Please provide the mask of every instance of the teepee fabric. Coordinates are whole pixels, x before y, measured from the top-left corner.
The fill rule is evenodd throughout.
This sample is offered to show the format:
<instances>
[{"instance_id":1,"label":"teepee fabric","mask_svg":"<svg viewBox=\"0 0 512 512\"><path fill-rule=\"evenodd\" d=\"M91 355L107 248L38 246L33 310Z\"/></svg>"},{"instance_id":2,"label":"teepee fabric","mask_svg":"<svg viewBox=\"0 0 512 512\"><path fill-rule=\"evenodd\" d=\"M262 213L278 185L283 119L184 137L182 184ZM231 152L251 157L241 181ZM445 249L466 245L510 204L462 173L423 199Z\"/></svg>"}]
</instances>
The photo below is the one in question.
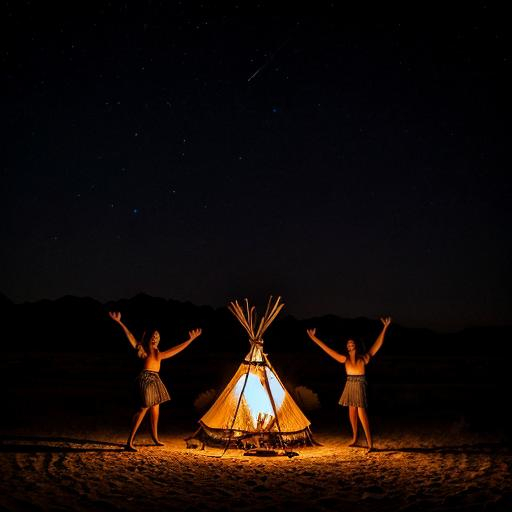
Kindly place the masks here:
<instances>
[{"instance_id":1,"label":"teepee fabric","mask_svg":"<svg viewBox=\"0 0 512 512\"><path fill-rule=\"evenodd\" d=\"M231 303L229 308L242 324L248 333L251 347L249 352L235 374L212 406L200 420L200 428L193 437L209 444L220 444L224 443L243 444L243 439L256 438L265 444L292 446L300 444L314 444L309 427L310 423L286 389L273 368L264 352L262 335L283 307L279 296L273 304L271 296L264 316L257 323L254 307L250 308L246 298L244 310L236 301Z\"/></svg>"}]
</instances>

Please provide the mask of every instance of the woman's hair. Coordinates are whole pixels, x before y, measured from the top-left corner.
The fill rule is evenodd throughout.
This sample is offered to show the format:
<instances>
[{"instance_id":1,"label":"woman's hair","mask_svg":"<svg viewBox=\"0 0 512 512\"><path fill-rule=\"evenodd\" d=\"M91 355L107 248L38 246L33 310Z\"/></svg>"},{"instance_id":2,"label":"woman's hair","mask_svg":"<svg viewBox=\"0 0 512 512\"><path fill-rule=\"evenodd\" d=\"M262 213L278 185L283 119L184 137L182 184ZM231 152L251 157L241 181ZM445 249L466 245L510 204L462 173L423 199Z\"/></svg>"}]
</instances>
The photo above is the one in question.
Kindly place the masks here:
<instances>
[{"instance_id":1,"label":"woman's hair","mask_svg":"<svg viewBox=\"0 0 512 512\"><path fill-rule=\"evenodd\" d=\"M146 350L143 344L142 343L138 343L136 348L137 350L137 356L142 359L145 359L148 355Z\"/></svg>"},{"instance_id":2,"label":"woman's hair","mask_svg":"<svg viewBox=\"0 0 512 512\"><path fill-rule=\"evenodd\" d=\"M146 331L144 331L139 342L136 347L137 351L137 356L142 359L146 359L148 350L148 345L146 335Z\"/></svg>"},{"instance_id":3,"label":"woman's hair","mask_svg":"<svg viewBox=\"0 0 512 512\"><path fill-rule=\"evenodd\" d=\"M355 346L356 354L363 354L365 353L365 349L364 344L359 341L355 339L350 337L351 338L348 338L345 344L345 351L348 355L348 351L346 347L349 341L353 342Z\"/></svg>"},{"instance_id":4,"label":"woman's hair","mask_svg":"<svg viewBox=\"0 0 512 512\"><path fill-rule=\"evenodd\" d=\"M150 329L146 330L142 334L140 343L137 344L137 356L142 359L144 359L148 356L149 348L149 341L155 332L160 332L155 327Z\"/></svg>"}]
</instances>

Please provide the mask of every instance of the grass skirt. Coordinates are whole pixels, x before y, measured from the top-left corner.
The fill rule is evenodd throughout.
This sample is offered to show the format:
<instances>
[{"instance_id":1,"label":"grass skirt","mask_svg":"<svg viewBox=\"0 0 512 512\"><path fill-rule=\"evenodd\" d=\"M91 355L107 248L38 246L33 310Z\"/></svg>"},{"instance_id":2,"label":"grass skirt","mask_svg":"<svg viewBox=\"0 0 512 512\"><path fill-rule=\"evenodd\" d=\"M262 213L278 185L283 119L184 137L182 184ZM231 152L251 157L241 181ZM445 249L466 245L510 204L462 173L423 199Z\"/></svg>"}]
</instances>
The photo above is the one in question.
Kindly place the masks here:
<instances>
[{"instance_id":1,"label":"grass skirt","mask_svg":"<svg viewBox=\"0 0 512 512\"><path fill-rule=\"evenodd\" d=\"M170 400L170 396L165 386L161 380L158 372L150 370L143 370L137 378L137 386L139 393L142 407L150 407L161 403Z\"/></svg>"},{"instance_id":2,"label":"grass skirt","mask_svg":"<svg viewBox=\"0 0 512 512\"><path fill-rule=\"evenodd\" d=\"M367 408L367 386L366 377L363 375L348 375L345 387L338 403L343 406L350 406Z\"/></svg>"}]
</instances>

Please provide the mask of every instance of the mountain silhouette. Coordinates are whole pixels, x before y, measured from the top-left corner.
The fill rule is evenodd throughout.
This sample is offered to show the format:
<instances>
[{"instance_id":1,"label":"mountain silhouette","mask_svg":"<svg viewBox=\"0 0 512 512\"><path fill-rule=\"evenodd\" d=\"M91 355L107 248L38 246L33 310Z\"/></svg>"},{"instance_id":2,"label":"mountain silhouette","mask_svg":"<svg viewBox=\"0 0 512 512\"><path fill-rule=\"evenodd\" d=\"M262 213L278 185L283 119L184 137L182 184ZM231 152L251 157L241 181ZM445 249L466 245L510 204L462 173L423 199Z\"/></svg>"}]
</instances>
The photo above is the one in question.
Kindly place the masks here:
<instances>
[{"instance_id":1,"label":"mountain silhouette","mask_svg":"<svg viewBox=\"0 0 512 512\"><path fill-rule=\"evenodd\" d=\"M11 343L6 337L3 342L4 350L27 350L95 352L116 352L126 341L121 329L108 316L108 311L121 311L123 320L137 338L156 328L161 334L163 347L172 345L185 339L189 330L198 327L203 329L201 347L211 352L237 352L244 354L249 348L246 334L226 307L218 308L156 297L141 293L133 297L103 303L88 297L65 296L55 300L45 300L15 304L0 292L0 313L4 319L4 332L15 333ZM319 336L336 350L343 352L347 339L355 339L361 346L362 350L368 350L380 331L381 325L379 319L357 318L349 319L330 314L306 319L298 319L283 312L275 321L265 337L265 347L268 352L303 352L317 354L319 350L307 337L305 329L315 327ZM484 344L489 348L489 342L494 342L497 351L500 342L511 338L512 326L493 326L468 328L455 333L439 333L429 329L404 327L393 323L387 335L385 349L387 355L429 355L441 350L445 354L478 354Z\"/></svg>"}]
</instances>

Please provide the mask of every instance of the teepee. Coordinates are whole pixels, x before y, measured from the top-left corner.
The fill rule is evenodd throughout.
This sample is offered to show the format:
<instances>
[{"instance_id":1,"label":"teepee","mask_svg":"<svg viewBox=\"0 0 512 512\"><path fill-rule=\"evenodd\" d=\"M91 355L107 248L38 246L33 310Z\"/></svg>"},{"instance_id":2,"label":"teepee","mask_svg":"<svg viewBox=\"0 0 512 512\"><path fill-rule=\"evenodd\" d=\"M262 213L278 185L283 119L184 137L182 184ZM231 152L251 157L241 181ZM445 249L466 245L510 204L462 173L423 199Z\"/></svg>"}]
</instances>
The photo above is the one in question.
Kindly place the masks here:
<instances>
[{"instance_id":1,"label":"teepee","mask_svg":"<svg viewBox=\"0 0 512 512\"><path fill-rule=\"evenodd\" d=\"M263 351L263 335L284 306L278 297L274 302L271 296L265 313L258 323L254 306L250 307L246 298L244 309L237 301L231 302L228 308L240 322L249 335L250 350L234 375L212 406L199 421L200 427L190 439L196 439L210 446L233 446L241 448L253 447L268 448L308 445L316 444L311 435L310 423L285 388Z\"/></svg>"}]
</instances>

